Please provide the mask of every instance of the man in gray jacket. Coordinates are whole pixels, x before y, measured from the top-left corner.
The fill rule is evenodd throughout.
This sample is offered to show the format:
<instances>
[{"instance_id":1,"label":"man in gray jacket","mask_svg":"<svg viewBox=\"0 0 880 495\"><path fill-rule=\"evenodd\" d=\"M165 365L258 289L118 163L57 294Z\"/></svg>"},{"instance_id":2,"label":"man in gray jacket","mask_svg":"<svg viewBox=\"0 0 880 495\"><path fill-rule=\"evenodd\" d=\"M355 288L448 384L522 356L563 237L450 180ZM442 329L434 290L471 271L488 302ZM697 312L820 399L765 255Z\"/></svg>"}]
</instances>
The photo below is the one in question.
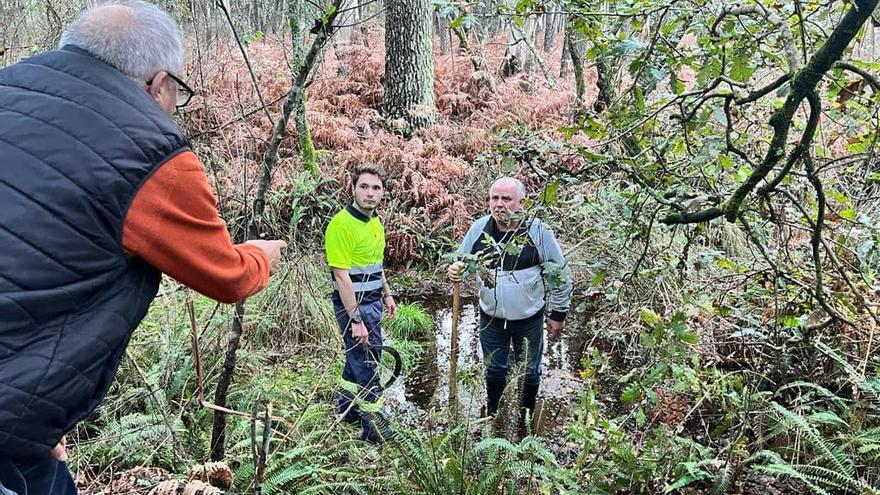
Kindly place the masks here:
<instances>
[{"instance_id":1,"label":"man in gray jacket","mask_svg":"<svg viewBox=\"0 0 880 495\"><path fill-rule=\"evenodd\" d=\"M557 338L564 328L572 291L570 270L553 232L542 221L524 216L523 204L526 194L524 184L515 178L505 177L495 181L489 189L489 214L477 220L470 228L458 250L460 255L475 255L479 260L480 342L486 365L487 414L495 414L511 367L509 356L512 343L515 362L521 362L527 349L522 400L523 416L534 409L540 383L541 361L544 346L543 326L546 319L549 336ZM448 269L449 280L459 282L466 262L456 260ZM549 289L549 304L544 300Z\"/></svg>"}]
</instances>

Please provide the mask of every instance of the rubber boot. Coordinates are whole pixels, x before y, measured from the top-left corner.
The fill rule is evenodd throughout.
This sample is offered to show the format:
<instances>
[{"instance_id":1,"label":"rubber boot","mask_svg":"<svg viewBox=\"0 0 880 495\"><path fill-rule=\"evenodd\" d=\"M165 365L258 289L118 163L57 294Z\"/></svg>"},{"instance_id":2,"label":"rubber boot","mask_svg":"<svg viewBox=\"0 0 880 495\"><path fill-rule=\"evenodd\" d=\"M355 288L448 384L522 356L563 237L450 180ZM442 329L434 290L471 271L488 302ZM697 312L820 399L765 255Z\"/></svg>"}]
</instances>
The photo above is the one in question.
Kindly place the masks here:
<instances>
[{"instance_id":1,"label":"rubber boot","mask_svg":"<svg viewBox=\"0 0 880 495\"><path fill-rule=\"evenodd\" d=\"M499 379L487 379L486 382L487 400L486 413L487 416L494 416L497 412L500 400L506 384L506 378Z\"/></svg>"}]
</instances>

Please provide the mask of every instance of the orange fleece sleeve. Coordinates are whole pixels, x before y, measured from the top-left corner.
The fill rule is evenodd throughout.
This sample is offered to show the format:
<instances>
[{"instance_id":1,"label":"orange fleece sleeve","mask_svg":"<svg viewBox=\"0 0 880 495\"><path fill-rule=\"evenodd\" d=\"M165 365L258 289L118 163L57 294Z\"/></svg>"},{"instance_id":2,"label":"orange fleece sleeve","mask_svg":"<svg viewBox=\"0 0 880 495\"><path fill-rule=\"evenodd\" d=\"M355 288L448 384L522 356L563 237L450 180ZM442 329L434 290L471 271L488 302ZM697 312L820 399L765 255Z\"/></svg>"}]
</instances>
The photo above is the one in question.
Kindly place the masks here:
<instances>
[{"instance_id":1,"label":"orange fleece sleeve","mask_svg":"<svg viewBox=\"0 0 880 495\"><path fill-rule=\"evenodd\" d=\"M259 247L245 244L233 245L225 223L219 216L214 195L210 187L202 165L194 153L187 151L177 155L162 165L142 186L135 196L124 221L122 243L127 254L139 257L161 271L202 294L225 303L241 300L265 288L269 279L269 258Z\"/></svg>"}]
</instances>

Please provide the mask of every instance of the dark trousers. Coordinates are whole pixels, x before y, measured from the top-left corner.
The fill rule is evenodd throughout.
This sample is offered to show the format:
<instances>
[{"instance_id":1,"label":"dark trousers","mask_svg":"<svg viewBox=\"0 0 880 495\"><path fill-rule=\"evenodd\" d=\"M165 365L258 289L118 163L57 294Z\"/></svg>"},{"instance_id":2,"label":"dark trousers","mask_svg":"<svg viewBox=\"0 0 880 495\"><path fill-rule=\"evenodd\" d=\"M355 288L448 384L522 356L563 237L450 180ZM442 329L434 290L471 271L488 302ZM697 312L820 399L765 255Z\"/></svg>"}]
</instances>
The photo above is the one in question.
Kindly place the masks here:
<instances>
[{"instance_id":1,"label":"dark trousers","mask_svg":"<svg viewBox=\"0 0 880 495\"><path fill-rule=\"evenodd\" d=\"M480 342L486 367L485 375L487 391L487 414L494 414L497 410L499 401L507 381L507 376L511 367L510 348L513 347L515 362L520 363L525 357L525 373L523 389L522 406L527 409L533 410L540 382L541 368L541 360L543 353L543 328L544 316L543 311L523 320L504 320L492 317L480 311ZM526 356L526 342L528 351Z\"/></svg>"},{"instance_id":2,"label":"dark trousers","mask_svg":"<svg viewBox=\"0 0 880 495\"><path fill-rule=\"evenodd\" d=\"M42 461L28 462L18 462L7 459L0 459L0 495L76 495L77 491L73 480L66 464L49 457Z\"/></svg>"},{"instance_id":3,"label":"dark trousers","mask_svg":"<svg viewBox=\"0 0 880 495\"><path fill-rule=\"evenodd\" d=\"M377 371L377 365L381 358L381 351L379 347L383 345L382 333L380 323L382 316L383 304L381 298L371 302L367 302L359 304L360 313L368 332L370 348L358 344L352 337L349 315L339 301L334 301L334 312L342 334L346 358L345 364L342 375L344 381L357 385L357 394L360 399L369 402L377 402L381 393ZM340 414L347 412L345 419L350 422L360 422L362 426L362 437L366 439L371 437L371 426L367 418L362 416L356 403L352 406L353 393L344 389L340 394L338 401L338 410Z\"/></svg>"}]
</instances>

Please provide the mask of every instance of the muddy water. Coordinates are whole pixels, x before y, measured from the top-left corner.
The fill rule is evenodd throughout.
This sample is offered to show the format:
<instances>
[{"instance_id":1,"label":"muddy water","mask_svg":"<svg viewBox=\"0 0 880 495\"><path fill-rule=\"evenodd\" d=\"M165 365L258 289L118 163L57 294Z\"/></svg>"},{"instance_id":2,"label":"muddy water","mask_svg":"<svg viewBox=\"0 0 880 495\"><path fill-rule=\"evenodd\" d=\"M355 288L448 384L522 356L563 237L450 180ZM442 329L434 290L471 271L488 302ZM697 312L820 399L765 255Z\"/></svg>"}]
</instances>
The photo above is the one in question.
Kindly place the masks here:
<instances>
[{"instance_id":1,"label":"muddy water","mask_svg":"<svg viewBox=\"0 0 880 495\"><path fill-rule=\"evenodd\" d=\"M451 308L444 306L451 301L432 301L421 304L432 312L434 319L434 337L422 343L425 349L414 371L387 389L384 394L388 405L399 413L412 419L425 411L445 409L449 404L448 388L452 321ZM560 423L566 418L572 402L577 399L577 393L581 388L577 373L577 358L572 356L580 353L580 344L570 337L577 334L576 329L569 324L562 339L549 340L545 331L544 339L545 345L542 361L543 372L539 398L539 404L545 424ZM483 376L483 357L479 343L479 311L476 301L463 301L461 318L459 327L458 384L458 400L466 415L477 418L485 402L485 394Z\"/></svg>"}]
</instances>

